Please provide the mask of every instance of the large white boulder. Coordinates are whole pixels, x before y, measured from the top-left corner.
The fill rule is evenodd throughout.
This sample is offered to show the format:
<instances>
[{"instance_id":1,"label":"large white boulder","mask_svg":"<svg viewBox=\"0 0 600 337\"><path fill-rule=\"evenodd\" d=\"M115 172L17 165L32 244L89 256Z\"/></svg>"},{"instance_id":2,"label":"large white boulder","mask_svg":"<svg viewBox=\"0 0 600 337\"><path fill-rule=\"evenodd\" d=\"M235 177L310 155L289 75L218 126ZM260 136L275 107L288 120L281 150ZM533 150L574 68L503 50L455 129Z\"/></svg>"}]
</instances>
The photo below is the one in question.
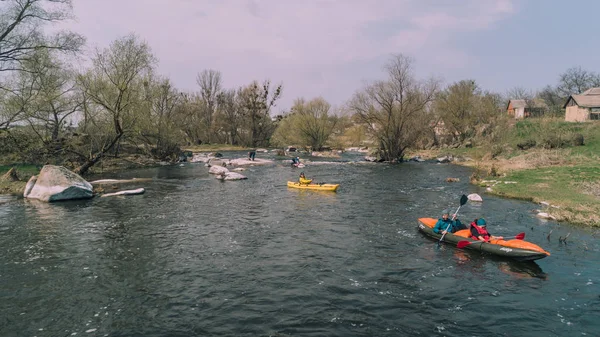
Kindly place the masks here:
<instances>
[{"instance_id":1,"label":"large white boulder","mask_svg":"<svg viewBox=\"0 0 600 337\"><path fill-rule=\"evenodd\" d=\"M26 186L24 193L25 198L42 200L47 202L78 199L88 199L93 197L93 188L91 184L75 173L61 166L45 165L37 176L32 176Z\"/></svg>"}]
</instances>

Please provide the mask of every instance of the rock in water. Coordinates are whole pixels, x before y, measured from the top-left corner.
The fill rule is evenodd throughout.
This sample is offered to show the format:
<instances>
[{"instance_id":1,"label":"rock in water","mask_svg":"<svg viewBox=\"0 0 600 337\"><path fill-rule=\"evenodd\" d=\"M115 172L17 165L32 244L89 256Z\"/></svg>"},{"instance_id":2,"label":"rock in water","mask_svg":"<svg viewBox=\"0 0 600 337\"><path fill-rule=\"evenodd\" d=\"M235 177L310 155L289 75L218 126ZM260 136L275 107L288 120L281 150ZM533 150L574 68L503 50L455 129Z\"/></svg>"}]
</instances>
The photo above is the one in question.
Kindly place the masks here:
<instances>
[{"instance_id":1,"label":"rock in water","mask_svg":"<svg viewBox=\"0 0 600 337\"><path fill-rule=\"evenodd\" d=\"M209 170L209 173L212 174L225 174L229 172L229 171L226 167L218 166L211 166Z\"/></svg>"},{"instance_id":2,"label":"rock in water","mask_svg":"<svg viewBox=\"0 0 600 337\"><path fill-rule=\"evenodd\" d=\"M227 181L238 180L242 180L247 179L247 177L236 172L226 172L218 174L217 174L215 178L218 179Z\"/></svg>"},{"instance_id":3,"label":"rock in water","mask_svg":"<svg viewBox=\"0 0 600 337\"><path fill-rule=\"evenodd\" d=\"M144 188L137 188L139 189L130 190L126 190L118 192L112 193L108 193L101 196L103 197L113 196L124 195L135 195L142 194L146 191L145 190Z\"/></svg>"},{"instance_id":4,"label":"rock in water","mask_svg":"<svg viewBox=\"0 0 600 337\"><path fill-rule=\"evenodd\" d=\"M481 196L475 193L471 194L470 194L466 197L468 197L468 200L473 201L481 202L483 201Z\"/></svg>"},{"instance_id":5,"label":"rock in water","mask_svg":"<svg viewBox=\"0 0 600 337\"><path fill-rule=\"evenodd\" d=\"M243 175L236 172L229 172L225 174L225 176L224 180L228 181L233 180L240 180L247 179L247 177Z\"/></svg>"},{"instance_id":6,"label":"rock in water","mask_svg":"<svg viewBox=\"0 0 600 337\"><path fill-rule=\"evenodd\" d=\"M38 176L32 176L28 182L24 192L24 197L49 202L65 200L82 199L88 199L93 197L93 188L91 184L75 173L61 166L45 165L40 172Z\"/></svg>"}]
</instances>

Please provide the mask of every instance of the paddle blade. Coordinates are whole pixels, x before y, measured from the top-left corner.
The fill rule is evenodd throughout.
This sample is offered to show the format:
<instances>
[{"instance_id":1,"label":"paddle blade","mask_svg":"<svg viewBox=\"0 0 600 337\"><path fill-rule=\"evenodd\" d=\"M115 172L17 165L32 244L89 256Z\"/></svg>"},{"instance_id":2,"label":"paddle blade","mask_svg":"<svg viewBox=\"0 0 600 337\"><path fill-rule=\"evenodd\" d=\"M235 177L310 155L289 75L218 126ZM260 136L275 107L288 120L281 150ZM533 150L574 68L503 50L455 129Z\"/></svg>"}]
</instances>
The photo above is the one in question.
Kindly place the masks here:
<instances>
[{"instance_id":1,"label":"paddle blade","mask_svg":"<svg viewBox=\"0 0 600 337\"><path fill-rule=\"evenodd\" d=\"M462 206L466 204L468 200L468 197L467 196L463 194L461 197L460 201L460 205Z\"/></svg>"},{"instance_id":2,"label":"paddle blade","mask_svg":"<svg viewBox=\"0 0 600 337\"><path fill-rule=\"evenodd\" d=\"M523 232L518 234L514 237L516 238L514 239L523 240L525 236L525 233Z\"/></svg>"},{"instance_id":3,"label":"paddle blade","mask_svg":"<svg viewBox=\"0 0 600 337\"><path fill-rule=\"evenodd\" d=\"M462 249L469 245L470 244L472 243L469 241L459 241L457 245L457 248Z\"/></svg>"}]
</instances>

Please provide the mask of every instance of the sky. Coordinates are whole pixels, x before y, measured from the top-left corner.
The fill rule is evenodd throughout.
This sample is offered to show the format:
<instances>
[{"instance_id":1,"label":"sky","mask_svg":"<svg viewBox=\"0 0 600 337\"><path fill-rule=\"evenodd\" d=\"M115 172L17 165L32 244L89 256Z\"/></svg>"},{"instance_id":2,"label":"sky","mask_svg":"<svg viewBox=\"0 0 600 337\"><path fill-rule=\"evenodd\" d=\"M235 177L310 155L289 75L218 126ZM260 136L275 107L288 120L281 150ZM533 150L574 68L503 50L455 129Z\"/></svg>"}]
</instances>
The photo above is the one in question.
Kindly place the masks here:
<instances>
[{"instance_id":1,"label":"sky","mask_svg":"<svg viewBox=\"0 0 600 337\"><path fill-rule=\"evenodd\" d=\"M224 88L233 88L268 79L274 84L283 84L283 95L274 112L286 112L297 98L310 99L321 96L335 107L340 107L369 82L386 78L382 66L396 53L413 57L416 76L424 79L432 76L443 80L444 86L463 79L474 79L482 89L503 93L517 86L537 91L547 85L556 85L560 73L573 66L600 73L600 37L598 33L597 15L600 11L600 1L590 0L565 1L553 0L73 0L75 20L67 23L67 27L87 37L87 51L106 47L115 39L134 33L149 44L159 61L157 69L160 74L169 77L179 89L188 91L197 90L196 74L206 69L221 71Z\"/></svg>"}]
</instances>

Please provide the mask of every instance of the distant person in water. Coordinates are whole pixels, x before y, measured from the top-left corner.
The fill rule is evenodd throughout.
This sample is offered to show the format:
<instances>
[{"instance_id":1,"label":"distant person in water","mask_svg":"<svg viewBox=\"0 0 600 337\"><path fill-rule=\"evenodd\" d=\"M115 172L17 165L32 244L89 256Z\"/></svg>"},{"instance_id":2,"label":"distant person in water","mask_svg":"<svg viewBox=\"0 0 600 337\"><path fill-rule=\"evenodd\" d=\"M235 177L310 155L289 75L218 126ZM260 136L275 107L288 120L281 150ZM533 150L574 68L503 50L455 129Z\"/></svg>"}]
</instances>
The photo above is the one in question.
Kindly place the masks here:
<instances>
[{"instance_id":1,"label":"distant person in water","mask_svg":"<svg viewBox=\"0 0 600 337\"><path fill-rule=\"evenodd\" d=\"M484 218L480 218L474 220L470 225L470 231L471 233L470 238L476 240L488 242L492 239L497 239L501 240L504 238L500 236L492 236L487 230L487 224Z\"/></svg>"},{"instance_id":2,"label":"distant person in water","mask_svg":"<svg viewBox=\"0 0 600 337\"><path fill-rule=\"evenodd\" d=\"M252 150L248 152L249 158L249 160L254 161L256 154L256 150Z\"/></svg>"},{"instance_id":3,"label":"distant person in water","mask_svg":"<svg viewBox=\"0 0 600 337\"><path fill-rule=\"evenodd\" d=\"M304 172L301 172L299 178L299 183L301 184L305 184L307 185L311 183L312 181L312 179L307 179L305 176Z\"/></svg>"},{"instance_id":4,"label":"distant person in water","mask_svg":"<svg viewBox=\"0 0 600 337\"><path fill-rule=\"evenodd\" d=\"M294 166L298 166L300 163L299 157L293 157L292 160L292 164L290 165Z\"/></svg>"},{"instance_id":5,"label":"distant person in water","mask_svg":"<svg viewBox=\"0 0 600 337\"><path fill-rule=\"evenodd\" d=\"M440 234L445 234L448 232L453 233L457 231L463 229L467 229L454 214L450 220L449 216L449 211L445 209L442 213L442 218L438 219L438 220L433 229L433 232Z\"/></svg>"}]
</instances>

